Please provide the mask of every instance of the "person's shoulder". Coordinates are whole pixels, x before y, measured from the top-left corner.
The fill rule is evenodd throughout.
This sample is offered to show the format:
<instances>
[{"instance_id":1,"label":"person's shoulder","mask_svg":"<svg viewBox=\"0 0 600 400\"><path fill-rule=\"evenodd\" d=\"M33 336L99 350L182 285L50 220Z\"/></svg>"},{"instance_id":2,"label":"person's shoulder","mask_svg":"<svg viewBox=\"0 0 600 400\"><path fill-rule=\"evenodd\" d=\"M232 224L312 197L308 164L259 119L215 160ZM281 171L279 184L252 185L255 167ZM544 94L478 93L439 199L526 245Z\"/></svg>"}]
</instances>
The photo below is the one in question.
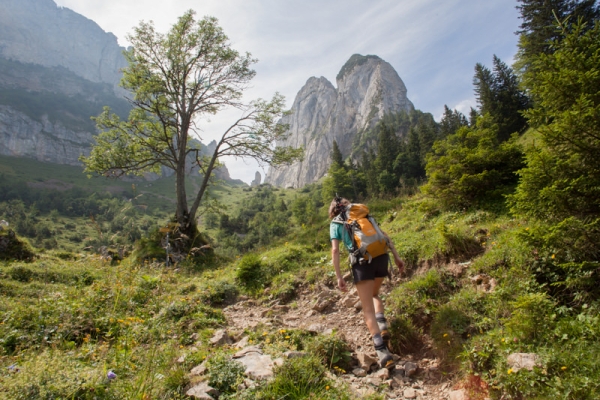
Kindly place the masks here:
<instances>
[{"instance_id":1,"label":"person's shoulder","mask_svg":"<svg viewBox=\"0 0 600 400\"><path fill-rule=\"evenodd\" d=\"M344 222L344 221L341 216L342 215L337 215L331 220L331 224L343 224Z\"/></svg>"}]
</instances>

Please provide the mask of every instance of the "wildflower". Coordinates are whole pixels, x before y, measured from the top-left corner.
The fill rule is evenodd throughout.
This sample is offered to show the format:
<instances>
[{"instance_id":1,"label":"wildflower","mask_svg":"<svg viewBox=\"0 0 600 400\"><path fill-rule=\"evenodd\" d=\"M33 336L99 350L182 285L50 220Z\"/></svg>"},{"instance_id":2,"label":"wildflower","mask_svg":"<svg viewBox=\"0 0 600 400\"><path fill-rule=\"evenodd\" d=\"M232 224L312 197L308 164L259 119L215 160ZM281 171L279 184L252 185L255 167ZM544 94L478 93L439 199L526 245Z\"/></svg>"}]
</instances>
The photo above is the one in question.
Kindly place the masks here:
<instances>
[{"instance_id":1,"label":"wildflower","mask_svg":"<svg viewBox=\"0 0 600 400\"><path fill-rule=\"evenodd\" d=\"M447 332L446 334L445 332L443 336L444 338L448 336Z\"/></svg>"},{"instance_id":2,"label":"wildflower","mask_svg":"<svg viewBox=\"0 0 600 400\"><path fill-rule=\"evenodd\" d=\"M506 372L509 374L511 374L513 371L513 369L511 368Z\"/></svg>"},{"instance_id":3,"label":"wildflower","mask_svg":"<svg viewBox=\"0 0 600 400\"><path fill-rule=\"evenodd\" d=\"M555 259L555 254L552 254L551 258L554 259Z\"/></svg>"},{"instance_id":4,"label":"wildflower","mask_svg":"<svg viewBox=\"0 0 600 400\"><path fill-rule=\"evenodd\" d=\"M286 330L285 329L281 329L280 332L280 333L284 334L282 333L286 333Z\"/></svg>"},{"instance_id":5,"label":"wildflower","mask_svg":"<svg viewBox=\"0 0 600 400\"><path fill-rule=\"evenodd\" d=\"M285 339L290 339L290 337L291 336L287 335L286 334Z\"/></svg>"},{"instance_id":6,"label":"wildflower","mask_svg":"<svg viewBox=\"0 0 600 400\"><path fill-rule=\"evenodd\" d=\"M505 342L505 338L502 338L501 341L504 342Z\"/></svg>"},{"instance_id":7,"label":"wildflower","mask_svg":"<svg viewBox=\"0 0 600 400\"><path fill-rule=\"evenodd\" d=\"M327 385L325 388L327 390L331 389L329 388L331 387Z\"/></svg>"},{"instance_id":8,"label":"wildflower","mask_svg":"<svg viewBox=\"0 0 600 400\"><path fill-rule=\"evenodd\" d=\"M107 374L107 378L109 381L114 379L118 376L111 370L109 370Z\"/></svg>"},{"instance_id":9,"label":"wildflower","mask_svg":"<svg viewBox=\"0 0 600 400\"><path fill-rule=\"evenodd\" d=\"M567 367L566 366L562 366L561 369L562 371L563 369L563 371L567 369Z\"/></svg>"}]
</instances>

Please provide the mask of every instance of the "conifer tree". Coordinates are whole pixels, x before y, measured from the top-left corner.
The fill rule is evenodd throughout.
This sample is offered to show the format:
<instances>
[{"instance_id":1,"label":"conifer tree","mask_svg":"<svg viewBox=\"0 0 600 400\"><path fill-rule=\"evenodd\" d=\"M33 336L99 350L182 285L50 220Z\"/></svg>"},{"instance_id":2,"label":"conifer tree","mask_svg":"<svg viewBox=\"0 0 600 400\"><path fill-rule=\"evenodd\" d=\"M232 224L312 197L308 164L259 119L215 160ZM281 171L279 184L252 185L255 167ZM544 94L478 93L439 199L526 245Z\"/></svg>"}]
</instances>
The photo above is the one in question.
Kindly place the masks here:
<instances>
[{"instance_id":1,"label":"conifer tree","mask_svg":"<svg viewBox=\"0 0 600 400\"><path fill-rule=\"evenodd\" d=\"M333 140L332 150L330 154L330 156L333 164L334 163L338 165L338 166L343 167L344 163L343 156L338 146L337 141Z\"/></svg>"},{"instance_id":2,"label":"conifer tree","mask_svg":"<svg viewBox=\"0 0 600 400\"><path fill-rule=\"evenodd\" d=\"M518 47L519 47L515 68L522 74L528 69L534 57L540 54L549 54L553 52L553 44L562 38L561 32L557 25L559 22L563 23L568 19L568 24L576 24L579 19L588 23L588 28L600 15L600 8L595 0L517 0L520 4L516 7L520 11L522 21L520 28L516 33L520 35Z\"/></svg>"},{"instance_id":3,"label":"conifer tree","mask_svg":"<svg viewBox=\"0 0 600 400\"><path fill-rule=\"evenodd\" d=\"M455 133L463 126L468 126L468 122L463 114L456 110L452 110L446 105L444 105L444 113L442 118L440 122L440 137L443 138Z\"/></svg>"},{"instance_id":4,"label":"conifer tree","mask_svg":"<svg viewBox=\"0 0 600 400\"><path fill-rule=\"evenodd\" d=\"M511 68L494 55L493 60L494 67L493 72L481 64L476 64L475 71L475 75L473 81L481 115L489 113L495 123L498 124L498 134L501 141L507 140L514 132L522 132L526 125L526 119L521 113L529 107L529 101L526 95L519 87L518 79Z\"/></svg>"}]
</instances>

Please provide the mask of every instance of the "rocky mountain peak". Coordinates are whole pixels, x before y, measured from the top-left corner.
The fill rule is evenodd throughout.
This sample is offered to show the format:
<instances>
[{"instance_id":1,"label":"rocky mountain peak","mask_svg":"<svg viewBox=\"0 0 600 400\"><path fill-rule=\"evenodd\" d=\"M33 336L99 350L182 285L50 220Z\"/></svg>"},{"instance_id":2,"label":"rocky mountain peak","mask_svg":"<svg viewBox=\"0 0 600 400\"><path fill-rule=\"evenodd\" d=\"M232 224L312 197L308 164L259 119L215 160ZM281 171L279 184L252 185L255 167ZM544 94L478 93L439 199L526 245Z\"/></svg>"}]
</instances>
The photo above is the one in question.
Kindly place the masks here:
<instances>
[{"instance_id":1,"label":"rocky mountain peak","mask_svg":"<svg viewBox=\"0 0 600 400\"><path fill-rule=\"evenodd\" d=\"M377 56L354 54L343 66L337 76L337 89L324 77L311 77L297 94L290 113L280 121L289 125L289 137L278 145L305 147L305 159L288 167L270 168L264 182L284 187L300 187L316 181L325 175L330 163L330 153L335 140L344 157L352 157L354 144L359 141L360 135L373 126L385 113L403 111L410 112L415 108L407 97L407 90L403 82L391 65Z\"/></svg>"}]
</instances>

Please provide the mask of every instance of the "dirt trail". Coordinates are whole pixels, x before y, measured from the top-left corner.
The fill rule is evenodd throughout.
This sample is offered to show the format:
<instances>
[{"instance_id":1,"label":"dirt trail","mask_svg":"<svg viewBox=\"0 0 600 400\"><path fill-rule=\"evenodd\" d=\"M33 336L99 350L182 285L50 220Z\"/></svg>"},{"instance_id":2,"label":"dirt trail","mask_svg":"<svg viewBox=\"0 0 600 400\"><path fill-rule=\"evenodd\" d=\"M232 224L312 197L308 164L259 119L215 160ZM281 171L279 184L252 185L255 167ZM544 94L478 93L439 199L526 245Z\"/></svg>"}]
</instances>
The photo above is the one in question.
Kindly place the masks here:
<instances>
[{"instance_id":1,"label":"dirt trail","mask_svg":"<svg viewBox=\"0 0 600 400\"><path fill-rule=\"evenodd\" d=\"M296 299L288 305L274 301L259 303L253 300L244 299L225 308L224 312L229 325L227 329L231 331L240 331L262 325L270 326L274 329L299 328L319 333L334 330L342 335L353 350L353 357L360 353L375 354L370 336L362 317L362 312L353 305L353 298L356 294L353 284L347 293L323 286L310 290L306 288L300 289ZM400 356L396 368L389 377L383 376L372 370L366 377L358 377L350 372L340 376L361 397L374 391L377 386L382 387L387 399L406 399L429 400L462 398L450 394L453 383L448 376L441 373L438 368L439 363L432 354L430 347L426 344L418 355L408 355ZM384 297L399 281L399 277L384 280L381 292ZM413 375L406 377L404 367L406 362L415 364L419 367Z\"/></svg>"}]
</instances>

